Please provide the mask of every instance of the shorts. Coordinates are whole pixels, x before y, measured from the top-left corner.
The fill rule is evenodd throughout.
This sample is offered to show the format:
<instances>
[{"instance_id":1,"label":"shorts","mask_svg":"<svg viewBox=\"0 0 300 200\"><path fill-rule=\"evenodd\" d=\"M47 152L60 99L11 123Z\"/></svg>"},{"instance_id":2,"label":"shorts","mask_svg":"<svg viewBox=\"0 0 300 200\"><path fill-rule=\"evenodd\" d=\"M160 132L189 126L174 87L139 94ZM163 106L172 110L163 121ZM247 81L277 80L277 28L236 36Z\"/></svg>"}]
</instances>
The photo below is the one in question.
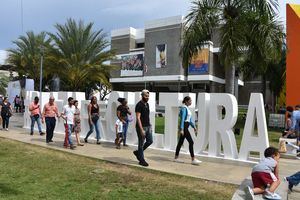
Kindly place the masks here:
<instances>
[{"instance_id":1,"label":"shorts","mask_svg":"<svg viewBox=\"0 0 300 200\"><path fill-rule=\"evenodd\" d=\"M268 184L272 184L274 182L278 180L277 177L273 174L275 173L261 172L253 172L251 175L254 188L266 188Z\"/></svg>"},{"instance_id":2,"label":"shorts","mask_svg":"<svg viewBox=\"0 0 300 200\"><path fill-rule=\"evenodd\" d=\"M116 134L119 136L117 137L121 137L119 138L123 137L123 133L121 132Z\"/></svg>"}]
</instances>

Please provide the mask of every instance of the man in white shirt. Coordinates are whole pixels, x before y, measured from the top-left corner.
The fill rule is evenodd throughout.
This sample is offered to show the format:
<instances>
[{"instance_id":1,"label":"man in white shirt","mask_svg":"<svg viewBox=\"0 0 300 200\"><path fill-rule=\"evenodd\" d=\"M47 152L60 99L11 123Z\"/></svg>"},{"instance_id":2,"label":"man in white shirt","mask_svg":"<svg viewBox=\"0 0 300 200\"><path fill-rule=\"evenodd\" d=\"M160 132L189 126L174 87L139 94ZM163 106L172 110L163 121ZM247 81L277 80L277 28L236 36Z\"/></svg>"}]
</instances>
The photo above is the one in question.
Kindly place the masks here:
<instances>
[{"instance_id":1,"label":"man in white shirt","mask_svg":"<svg viewBox=\"0 0 300 200\"><path fill-rule=\"evenodd\" d=\"M63 109L62 116L62 117L65 121L65 137L64 146L67 147L68 147L68 143L70 145L70 149L73 149L77 146L74 146L72 140L71 136L74 125L74 121L75 107L73 104L73 99L74 98L70 97L68 99L68 105L65 105Z\"/></svg>"}]
</instances>

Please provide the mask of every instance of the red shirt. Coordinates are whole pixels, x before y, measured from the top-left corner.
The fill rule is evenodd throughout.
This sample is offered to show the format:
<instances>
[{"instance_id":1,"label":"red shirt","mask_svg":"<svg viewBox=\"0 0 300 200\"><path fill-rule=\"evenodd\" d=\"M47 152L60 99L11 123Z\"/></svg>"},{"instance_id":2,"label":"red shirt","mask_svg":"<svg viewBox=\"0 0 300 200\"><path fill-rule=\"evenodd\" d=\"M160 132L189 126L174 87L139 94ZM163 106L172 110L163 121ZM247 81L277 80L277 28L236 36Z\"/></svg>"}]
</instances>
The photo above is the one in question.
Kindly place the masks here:
<instances>
[{"instance_id":1,"label":"red shirt","mask_svg":"<svg viewBox=\"0 0 300 200\"><path fill-rule=\"evenodd\" d=\"M33 116L39 114L40 114L41 110L40 109L39 104L34 104L36 103L32 102L29 107L29 111L31 112L31 116Z\"/></svg>"}]
</instances>

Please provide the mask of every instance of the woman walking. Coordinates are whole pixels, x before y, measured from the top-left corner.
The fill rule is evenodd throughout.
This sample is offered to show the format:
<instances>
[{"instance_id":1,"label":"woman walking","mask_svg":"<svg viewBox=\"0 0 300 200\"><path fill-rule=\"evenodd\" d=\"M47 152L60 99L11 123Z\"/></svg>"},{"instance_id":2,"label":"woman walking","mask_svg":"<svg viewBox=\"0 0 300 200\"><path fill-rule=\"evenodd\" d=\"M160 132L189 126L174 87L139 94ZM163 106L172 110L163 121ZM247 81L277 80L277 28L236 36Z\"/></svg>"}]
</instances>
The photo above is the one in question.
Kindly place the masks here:
<instances>
[{"instance_id":1,"label":"woman walking","mask_svg":"<svg viewBox=\"0 0 300 200\"><path fill-rule=\"evenodd\" d=\"M191 157L192 161L191 164L196 165L200 165L198 164L202 162L198 160L197 160L194 155L193 145L194 143L190 133L188 129L190 125L191 126L195 129L194 130L196 134L197 130L192 120L192 114L189 108L188 108L192 103L191 97L187 96L183 98L183 105L180 111L180 136L176 149L175 157L174 161L177 162L181 163L184 161L180 161L178 158L181 147L185 138L189 143L189 150Z\"/></svg>"},{"instance_id":2,"label":"woman walking","mask_svg":"<svg viewBox=\"0 0 300 200\"><path fill-rule=\"evenodd\" d=\"M97 144L101 144L99 140L100 140L100 135L98 123L99 117L99 105L97 103L97 98L94 96L93 96L89 105L88 106L88 111L89 121L90 129L86 136L84 140L87 144L88 140L88 138L93 132L95 127L96 134Z\"/></svg>"},{"instance_id":3,"label":"woman walking","mask_svg":"<svg viewBox=\"0 0 300 200\"><path fill-rule=\"evenodd\" d=\"M127 146L126 141L127 132L128 128L129 121L128 116L128 114L131 115L131 112L127 104L127 100L124 98L118 98L118 101L122 104L117 107L117 116L119 120L123 123L123 146Z\"/></svg>"},{"instance_id":4,"label":"woman walking","mask_svg":"<svg viewBox=\"0 0 300 200\"><path fill-rule=\"evenodd\" d=\"M8 101L8 98L6 97L5 96L1 105L0 104L0 109L2 121L2 125L3 129L6 129L4 130L8 131L9 121L9 120L12 115L12 109L11 105Z\"/></svg>"},{"instance_id":5,"label":"woman walking","mask_svg":"<svg viewBox=\"0 0 300 200\"><path fill-rule=\"evenodd\" d=\"M80 111L78 107L78 102L76 99L74 102L75 109L74 118L74 130L76 138L77 144L77 146L83 146L85 145L80 142L80 134L79 134L81 131L81 126Z\"/></svg>"}]
</instances>

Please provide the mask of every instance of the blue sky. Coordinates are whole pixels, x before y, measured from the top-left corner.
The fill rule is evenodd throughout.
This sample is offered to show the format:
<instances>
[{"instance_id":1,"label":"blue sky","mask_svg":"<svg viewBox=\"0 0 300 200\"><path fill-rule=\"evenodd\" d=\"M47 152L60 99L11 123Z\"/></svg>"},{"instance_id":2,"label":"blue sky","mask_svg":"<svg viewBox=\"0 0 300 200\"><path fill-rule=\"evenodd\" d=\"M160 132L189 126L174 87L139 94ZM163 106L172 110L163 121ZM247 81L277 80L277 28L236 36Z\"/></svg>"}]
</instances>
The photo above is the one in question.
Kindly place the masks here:
<instances>
[{"instance_id":1,"label":"blue sky","mask_svg":"<svg viewBox=\"0 0 300 200\"><path fill-rule=\"evenodd\" d=\"M94 22L94 28L99 29L103 28L105 32L110 33L111 28L112 29L122 28L131 26L136 28L140 28L144 26L144 22L148 20L177 15L185 15L189 10L191 0L0 0L0 50L4 50L13 47L12 41L19 37L18 36L27 31L32 30L36 32L43 31L54 31L53 25L56 23L64 23L67 18L83 19L86 22ZM300 4L300 0L279 0L280 8L280 16L282 21L285 21L285 3L296 3ZM23 33L22 30L22 25L21 2L23 2Z\"/></svg>"}]
</instances>

